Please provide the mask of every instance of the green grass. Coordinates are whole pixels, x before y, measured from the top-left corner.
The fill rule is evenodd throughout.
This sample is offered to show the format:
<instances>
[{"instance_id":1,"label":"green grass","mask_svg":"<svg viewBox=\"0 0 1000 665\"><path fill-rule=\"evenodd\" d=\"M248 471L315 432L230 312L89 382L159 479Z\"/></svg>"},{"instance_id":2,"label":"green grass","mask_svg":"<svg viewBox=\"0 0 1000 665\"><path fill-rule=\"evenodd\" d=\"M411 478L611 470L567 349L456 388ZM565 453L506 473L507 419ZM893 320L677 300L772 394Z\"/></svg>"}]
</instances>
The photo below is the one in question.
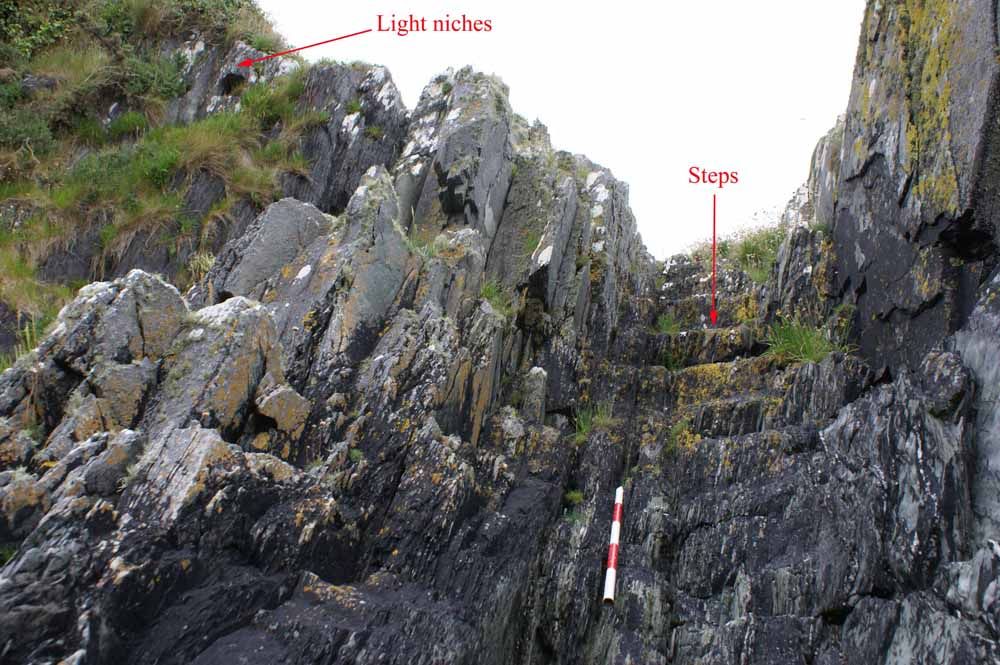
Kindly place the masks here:
<instances>
[{"instance_id":1,"label":"green grass","mask_svg":"<svg viewBox=\"0 0 1000 665\"><path fill-rule=\"evenodd\" d=\"M684 368L684 358L676 352L668 345L662 351L660 359L660 364L669 371L677 371Z\"/></svg>"},{"instance_id":2,"label":"green grass","mask_svg":"<svg viewBox=\"0 0 1000 665\"><path fill-rule=\"evenodd\" d=\"M352 463L356 464L360 462L364 459L364 455L362 451L356 448L352 448L348 454L349 458Z\"/></svg>"},{"instance_id":3,"label":"green grass","mask_svg":"<svg viewBox=\"0 0 1000 665\"><path fill-rule=\"evenodd\" d=\"M114 119L109 125L107 131L108 135L113 139L117 140L126 137L137 137L145 132L149 128L149 124L144 114L134 111L129 111Z\"/></svg>"},{"instance_id":4,"label":"green grass","mask_svg":"<svg viewBox=\"0 0 1000 665\"><path fill-rule=\"evenodd\" d=\"M662 313L657 317L656 328L657 332L661 334L674 335L678 334L681 329L681 324L671 313Z\"/></svg>"},{"instance_id":5,"label":"green grass","mask_svg":"<svg viewBox=\"0 0 1000 665\"><path fill-rule=\"evenodd\" d=\"M0 181L0 201L19 196L30 192L33 188L33 184L23 181Z\"/></svg>"},{"instance_id":6,"label":"green grass","mask_svg":"<svg viewBox=\"0 0 1000 665\"><path fill-rule=\"evenodd\" d=\"M606 429L615 425L617 421L613 416L613 401L600 403L594 407L587 406L576 411L574 423L575 431L573 437L574 443L579 446L586 442L591 432L595 429Z\"/></svg>"},{"instance_id":7,"label":"green grass","mask_svg":"<svg viewBox=\"0 0 1000 665\"><path fill-rule=\"evenodd\" d=\"M366 137L372 140L381 140L384 136L384 130L380 126L376 125L371 125L366 128L364 133Z\"/></svg>"},{"instance_id":8,"label":"green grass","mask_svg":"<svg viewBox=\"0 0 1000 665\"><path fill-rule=\"evenodd\" d=\"M18 332L16 343L12 353L0 354L0 372L13 365L16 361L32 352L38 345L41 338L54 316L53 314L49 313L42 318L37 319L33 316Z\"/></svg>"},{"instance_id":9,"label":"green grass","mask_svg":"<svg viewBox=\"0 0 1000 665\"><path fill-rule=\"evenodd\" d=\"M785 227L776 226L756 229L743 232L733 241L734 245L732 251L733 257L741 269L756 283L762 283L766 282L776 261L778 251L785 234Z\"/></svg>"},{"instance_id":10,"label":"green grass","mask_svg":"<svg viewBox=\"0 0 1000 665\"><path fill-rule=\"evenodd\" d=\"M12 545L5 545L0 547L0 566L6 565L16 554L17 550L16 546Z\"/></svg>"},{"instance_id":11,"label":"green grass","mask_svg":"<svg viewBox=\"0 0 1000 665\"><path fill-rule=\"evenodd\" d=\"M441 253L448 245L447 239L443 236L438 235L431 242L421 242L415 238L407 237L407 245L410 251L419 256L425 261L438 257Z\"/></svg>"},{"instance_id":12,"label":"green grass","mask_svg":"<svg viewBox=\"0 0 1000 665\"><path fill-rule=\"evenodd\" d=\"M348 115L359 113L362 111L362 105L359 99L355 98L347 102L346 106L346 110Z\"/></svg>"},{"instance_id":13,"label":"green grass","mask_svg":"<svg viewBox=\"0 0 1000 665\"><path fill-rule=\"evenodd\" d=\"M295 104L305 89L305 68L300 67L289 74L272 82L261 82L253 85L244 92L241 99L241 110L258 121L263 129L269 128L279 121L289 124L293 121L296 114Z\"/></svg>"},{"instance_id":14,"label":"green grass","mask_svg":"<svg viewBox=\"0 0 1000 665\"><path fill-rule=\"evenodd\" d=\"M226 33L227 41L231 44L238 40L243 41L258 50L267 53L275 53L285 49L285 44L281 37L274 29L265 16L254 4L246 2L238 3L228 0L230 5L240 5L234 15L230 18Z\"/></svg>"},{"instance_id":15,"label":"green grass","mask_svg":"<svg viewBox=\"0 0 1000 665\"><path fill-rule=\"evenodd\" d=\"M143 97L147 96L163 100L167 100L183 94L185 87L181 74L184 63L183 58L157 58L149 59L133 56L125 60L124 87L127 93L134 97Z\"/></svg>"},{"instance_id":16,"label":"green grass","mask_svg":"<svg viewBox=\"0 0 1000 665\"><path fill-rule=\"evenodd\" d=\"M22 98L22 89L20 83L16 82L0 84L0 110L12 109L16 103Z\"/></svg>"},{"instance_id":17,"label":"green grass","mask_svg":"<svg viewBox=\"0 0 1000 665\"><path fill-rule=\"evenodd\" d=\"M574 443L578 446L586 442L593 428L593 411L589 408L582 408L577 411L575 415L574 425L575 431L573 437Z\"/></svg>"},{"instance_id":18,"label":"green grass","mask_svg":"<svg viewBox=\"0 0 1000 665\"><path fill-rule=\"evenodd\" d=\"M765 354L782 362L819 362L830 353L836 351L846 351L847 349L831 341L824 329L811 327L794 320L784 320L772 324L769 329L765 340L769 347Z\"/></svg>"},{"instance_id":19,"label":"green grass","mask_svg":"<svg viewBox=\"0 0 1000 665\"><path fill-rule=\"evenodd\" d=\"M593 421L593 426L602 429L606 429L615 425L617 421L613 416L614 402L613 401L602 402L597 405L594 410Z\"/></svg>"},{"instance_id":20,"label":"green grass","mask_svg":"<svg viewBox=\"0 0 1000 665\"><path fill-rule=\"evenodd\" d=\"M584 495L582 491L578 490L570 490L565 493L563 498L566 506L573 507L579 506L584 500Z\"/></svg>"},{"instance_id":21,"label":"green grass","mask_svg":"<svg viewBox=\"0 0 1000 665\"><path fill-rule=\"evenodd\" d=\"M16 150L24 148L36 157L43 156L51 152L56 145L55 140L45 118L30 108L19 108L14 110L0 111L0 147Z\"/></svg>"},{"instance_id":22,"label":"green grass","mask_svg":"<svg viewBox=\"0 0 1000 665\"><path fill-rule=\"evenodd\" d=\"M524 253L528 257L530 257L538 247L542 235L540 231L532 229L530 229L525 232L523 242Z\"/></svg>"},{"instance_id":23,"label":"green grass","mask_svg":"<svg viewBox=\"0 0 1000 665\"><path fill-rule=\"evenodd\" d=\"M813 222L809 227L812 231L826 238L831 237L832 229L830 224L826 223L818 222Z\"/></svg>"},{"instance_id":24,"label":"green grass","mask_svg":"<svg viewBox=\"0 0 1000 665\"><path fill-rule=\"evenodd\" d=\"M509 318L513 311L513 299L510 293L494 280L487 280L482 286L480 292L480 297L490 303L491 307L499 314L505 318Z\"/></svg>"}]
</instances>

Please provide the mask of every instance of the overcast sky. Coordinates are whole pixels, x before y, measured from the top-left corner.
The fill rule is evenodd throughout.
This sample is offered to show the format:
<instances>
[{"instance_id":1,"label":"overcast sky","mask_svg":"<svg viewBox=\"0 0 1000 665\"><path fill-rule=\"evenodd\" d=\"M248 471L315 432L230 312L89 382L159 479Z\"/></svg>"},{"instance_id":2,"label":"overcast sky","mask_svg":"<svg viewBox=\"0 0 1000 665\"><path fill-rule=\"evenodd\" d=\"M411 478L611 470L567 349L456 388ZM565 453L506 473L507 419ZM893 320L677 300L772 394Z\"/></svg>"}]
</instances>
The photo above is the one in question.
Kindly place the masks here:
<instances>
[{"instance_id":1,"label":"overcast sky","mask_svg":"<svg viewBox=\"0 0 1000 665\"><path fill-rule=\"evenodd\" d=\"M631 204L647 247L657 258L682 249L711 234L711 187L687 184L689 166L739 171L740 183L719 191L719 225L722 235L753 222L756 211L782 208L797 186L806 180L812 148L846 107L865 0L763 0L720 0L686 3L621 0L614 2L519 0L496 2L470 0L451 6L420 0L403 3L338 2L322 0L257 0L293 47L377 26L377 15L440 17L444 12L493 21L491 33L415 33L405 36L374 32L302 52L309 59L359 60L387 65L409 108L413 108L424 85L439 72L468 65L500 76L510 87L513 109L530 120L537 118L548 127L555 147L586 155L629 184Z\"/></svg>"}]
</instances>

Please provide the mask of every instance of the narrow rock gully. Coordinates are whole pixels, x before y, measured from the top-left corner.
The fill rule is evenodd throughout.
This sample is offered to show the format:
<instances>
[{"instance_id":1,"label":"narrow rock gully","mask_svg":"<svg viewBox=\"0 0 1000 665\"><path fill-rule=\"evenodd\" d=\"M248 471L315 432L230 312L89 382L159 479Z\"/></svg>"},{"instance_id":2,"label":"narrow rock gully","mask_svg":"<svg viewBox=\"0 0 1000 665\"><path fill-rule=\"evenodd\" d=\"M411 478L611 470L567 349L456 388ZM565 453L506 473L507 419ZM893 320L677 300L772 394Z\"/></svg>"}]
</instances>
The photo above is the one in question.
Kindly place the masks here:
<instances>
[{"instance_id":1,"label":"narrow rock gully","mask_svg":"<svg viewBox=\"0 0 1000 665\"><path fill-rule=\"evenodd\" d=\"M813 517L805 504L809 490L795 485L819 472L820 430L831 422L840 407L856 398L870 386L870 372L859 359L836 352L819 364L784 364L765 354L758 303L760 287L724 260L721 271L718 326L707 326L710 298L710 267L706 261L681 255L670 258L651 295L623 299L621 328L627 332L612 340L608 356L592 366L585 390L592 403L604 403L610 413L581 448L579 462L568 483L589 499L580 508L567 508L546 559L553 567L535 599L539 604L561 606L558 617L537 621L527 663L575 662L572 653L583 662L737 662L746 649L768 649L766 628L797 621L806 635L812 620L825 627L826 618L802 616L803 600L795 586L803 562L794 562L795 552L815 541ZM597 607L603 570L597 563L606 544L614 489L622 481L626 491L615 607ZM751 584L767 583L775 593L763 617L751 604ZM830 629L843 617L833 610ZM572 644L582 631L588 638Z\"/></svg>"}]
</instances>

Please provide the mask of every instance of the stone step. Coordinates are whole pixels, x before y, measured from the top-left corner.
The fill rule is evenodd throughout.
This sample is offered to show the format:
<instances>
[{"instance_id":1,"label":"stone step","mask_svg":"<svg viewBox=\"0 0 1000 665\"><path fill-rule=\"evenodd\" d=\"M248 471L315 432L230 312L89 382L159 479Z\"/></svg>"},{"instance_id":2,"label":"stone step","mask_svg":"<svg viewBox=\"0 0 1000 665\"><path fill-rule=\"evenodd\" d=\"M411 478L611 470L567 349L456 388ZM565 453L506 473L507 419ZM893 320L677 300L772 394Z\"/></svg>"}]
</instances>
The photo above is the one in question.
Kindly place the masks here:
<instances>
[{"instance_id":1,"label":"stone step","mask_svg":"<svg viewBox=\"0 0 1000 665\"><path fill-rule=\"evenodd\" d=\"M634 327L616 338L610 352L611 359L616 363L637 366L660 365L672 370L695 365L717 363L758 355L767 348L759 340L759 334L753 325L742 324L723 328L703 328L669 334L650 328Z\"/></svg>"},{"instance_id":2,"label":"stone step","mask_svg":"<svg viewBox=\"0 0 1000 665\"><path fill-rule=\"evenodd\" d=\"M769 410L777 409L781 399L761 392L750 395L743 395L726 399L713 400L690 406L676 411L674 415L675 419L686 421L691 431L705 438L728 436L738 436L763 431Z\"/></svg>"},{"instance_id":3,"label":"stone step","mask_svg":"<svg viewBox=\"0 0 1000 665\"><path fill-rule=\"evenodd\" d=\"M703 292L676 299L662 299L658 305L657 320L661 313L670 317L679 324L682 330L705 328L711 325L709 318L712 300L710 292ZM757 317L758 309L753 295L748 293L731 295L719 292L716 299L716 307L718 314L717 327L727 327L736 326L743 322L752 321Z\"/></svg>"},{"instance_id":4,"label":"stone step","mask_svg":"<svg viewBox=\"0 0 1000 665\"><path fill-rule=\"evenodd\" d=\"M778 369L778 365L771 357L760 356L727 362L697 365L679 370L673 373L668 383L674 408L684 408L710 401L729 399L753 393L766 392L772 373Z\"/></svg>"}]
</instances>

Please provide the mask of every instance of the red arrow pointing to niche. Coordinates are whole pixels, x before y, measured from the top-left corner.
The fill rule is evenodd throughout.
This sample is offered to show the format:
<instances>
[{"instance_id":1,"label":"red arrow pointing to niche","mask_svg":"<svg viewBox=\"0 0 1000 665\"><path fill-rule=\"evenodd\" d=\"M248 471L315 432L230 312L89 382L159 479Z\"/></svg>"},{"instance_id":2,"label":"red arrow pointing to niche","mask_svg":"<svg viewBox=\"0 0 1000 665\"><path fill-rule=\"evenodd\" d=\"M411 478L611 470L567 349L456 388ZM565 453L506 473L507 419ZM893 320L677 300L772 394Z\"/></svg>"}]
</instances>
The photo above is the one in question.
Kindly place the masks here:
<instances>
[{"instance_id":1,"label":"red arrow pointing to niche","mask_svg":"<svg viewBox=\"0 0 1000 665\"><path fill-rule=\"evenodd\" d=\"M718 313L716 307L716 276L717 272L716 263L716 247L717 243L716 236L716 195L713 193L713 227L712 250L712 298L710 314L710 319L713 326L717 323Z\"/></svg>"},{"instance_id":2,"label":"red arrow pointing to niche","mask_svg":"<svg viewBox=\"0 0 1000 665\"><path fill-rule=\"evenodd\" d=\"M256 63L280 56L286 55L303 50L356 36L367 33L373 30L370 28L368 29L305 46L296 48L254 59L249 58L239 63L238 67L249 67Z\"/></svg>"}]
</instances>

